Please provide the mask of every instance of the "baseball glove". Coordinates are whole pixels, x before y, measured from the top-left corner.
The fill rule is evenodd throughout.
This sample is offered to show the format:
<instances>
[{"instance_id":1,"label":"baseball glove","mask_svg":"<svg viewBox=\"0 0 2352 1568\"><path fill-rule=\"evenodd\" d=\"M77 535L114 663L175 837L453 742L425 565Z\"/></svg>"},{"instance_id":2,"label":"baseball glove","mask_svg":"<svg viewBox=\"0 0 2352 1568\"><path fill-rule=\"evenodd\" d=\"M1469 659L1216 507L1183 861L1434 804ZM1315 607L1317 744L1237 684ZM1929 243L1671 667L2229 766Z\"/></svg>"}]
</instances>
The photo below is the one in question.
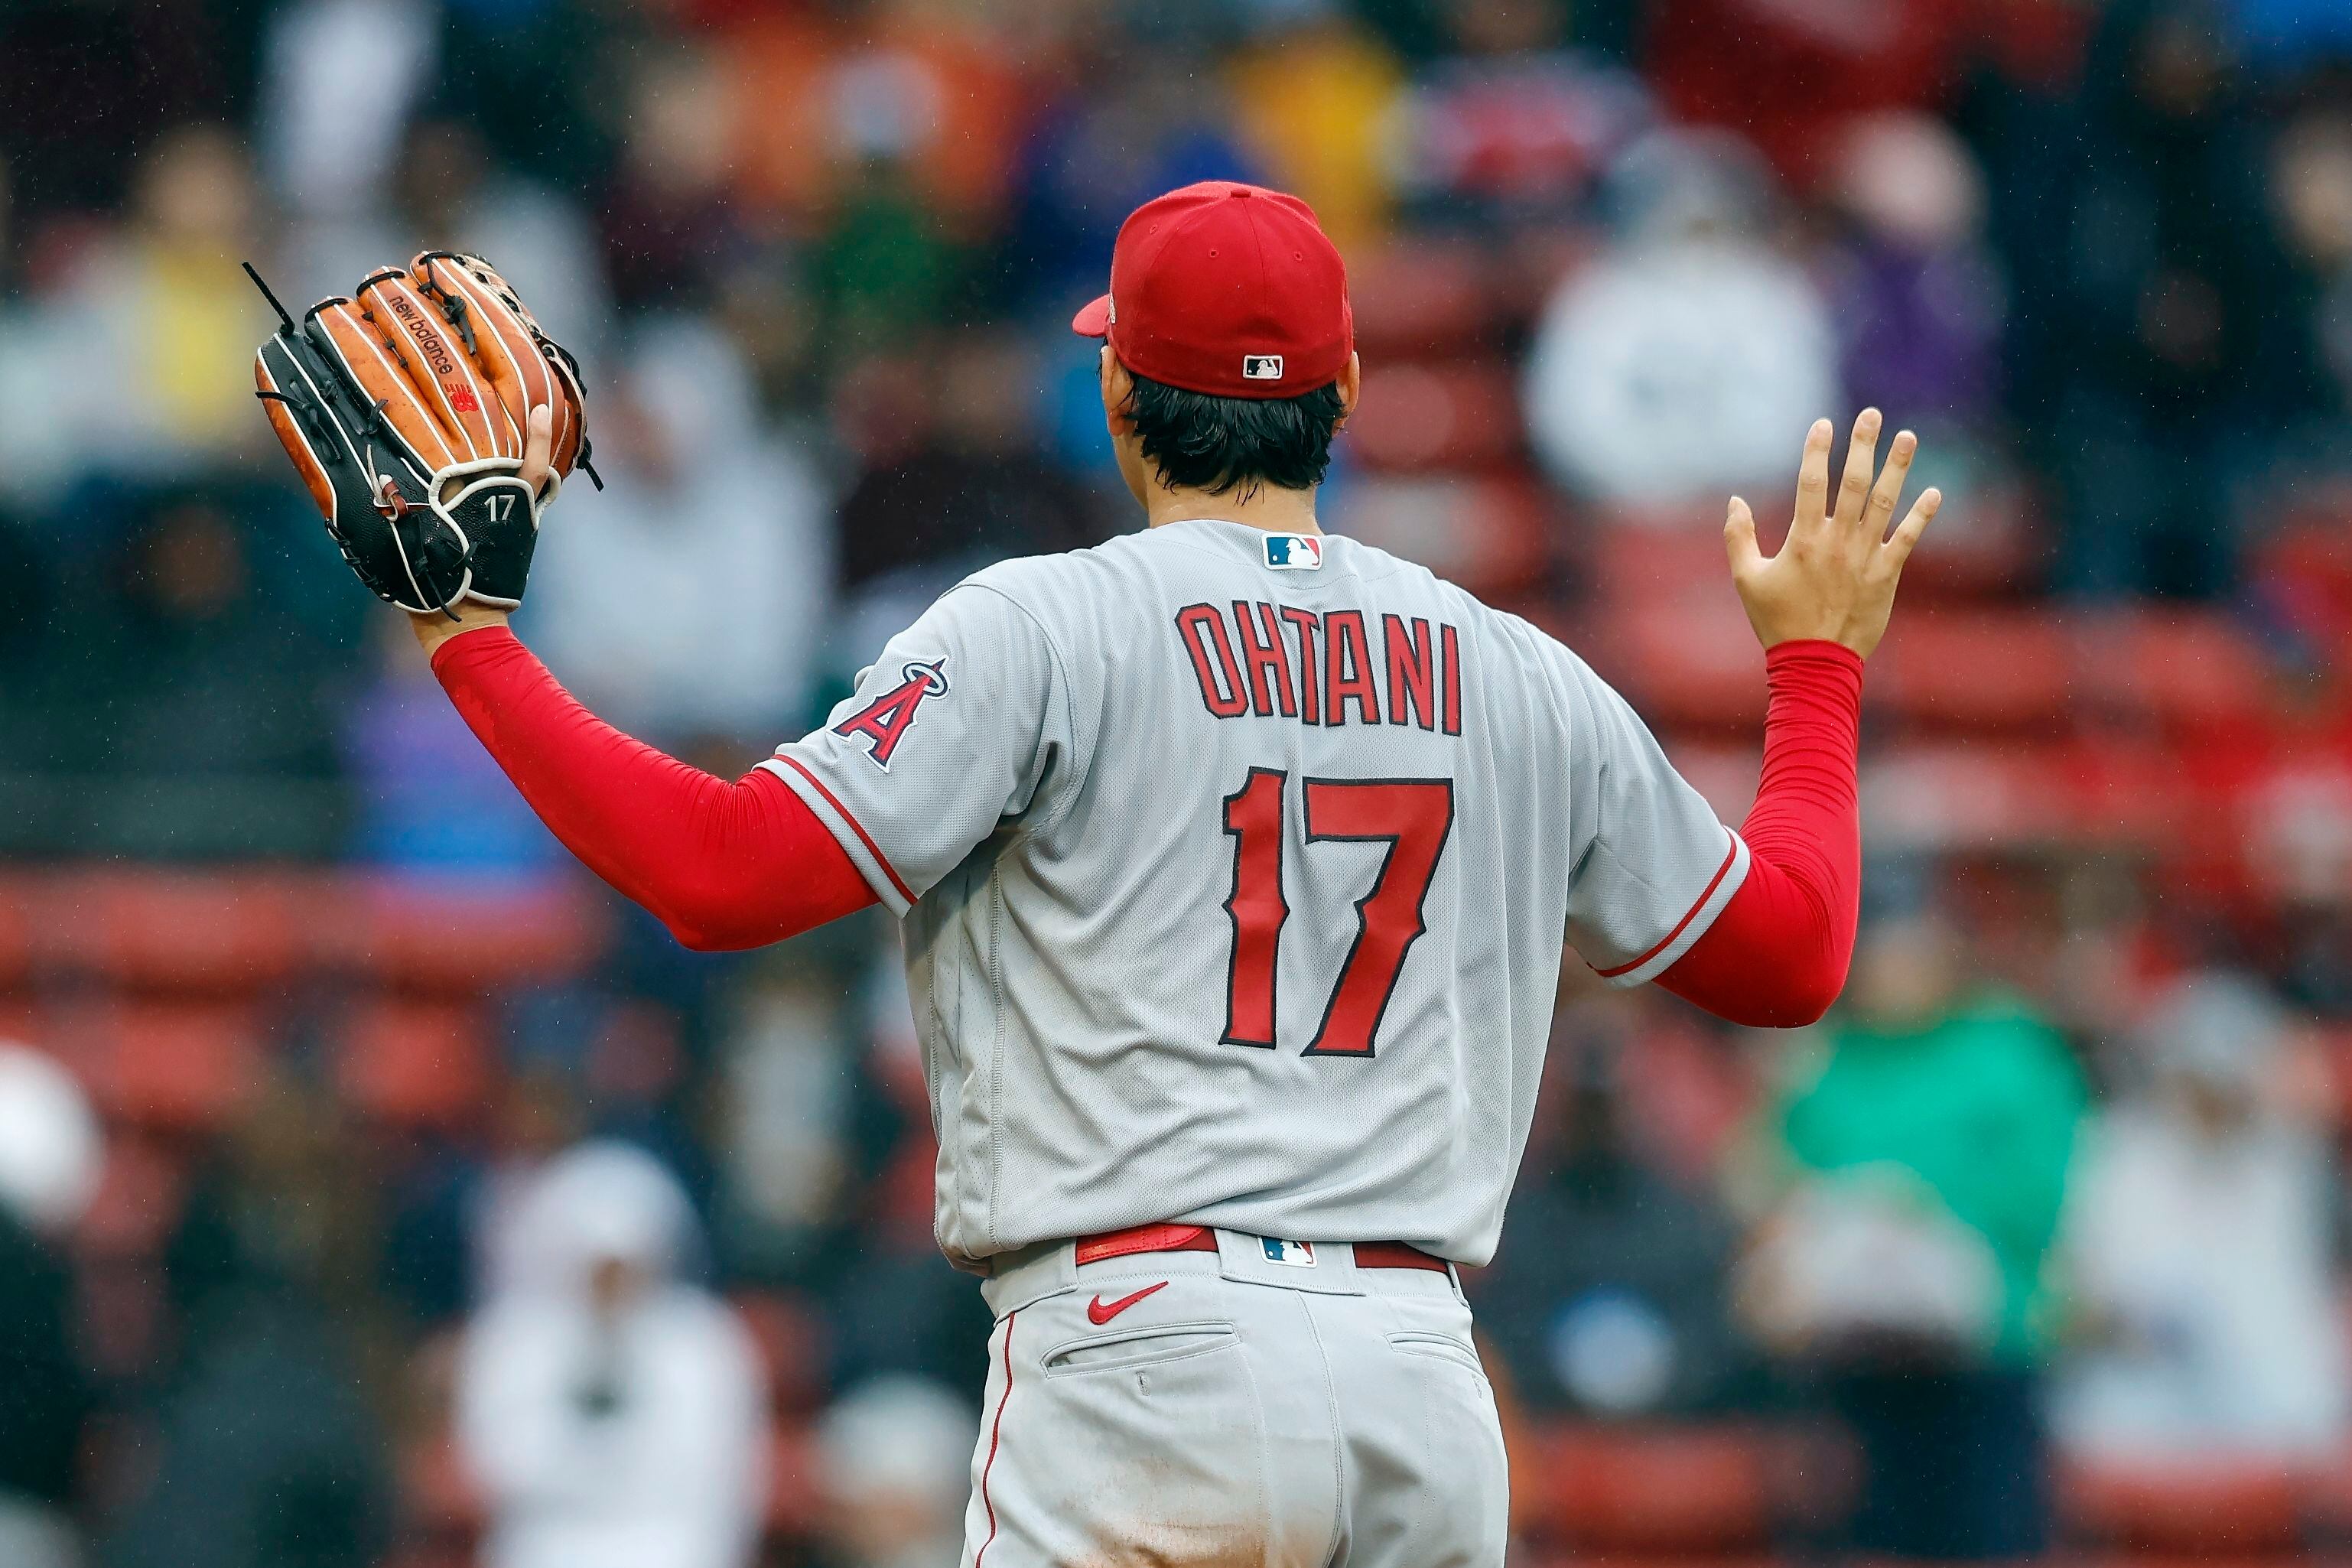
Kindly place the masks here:
<instances>
[{"instance_id":1,"label":"baseball glove","mask_svg":"<svg viewBox=\"0 0 2352 1568\"><path fill-rule=\"evenodd\" d=\"M581 382L575 359L546 336L502 279L478 257L427 250L404 268L387 268L364 279L353 296L325 299L295 321L247 265L283 324L256 354L257 395L349 565L374 595L414 614L441 613L464 598L509 609L520 603L543 509L575 466L602 486L590 464ZM551 410L549 475L536 489L521 478L532 413Z\"/></svg>"}]
</instances>

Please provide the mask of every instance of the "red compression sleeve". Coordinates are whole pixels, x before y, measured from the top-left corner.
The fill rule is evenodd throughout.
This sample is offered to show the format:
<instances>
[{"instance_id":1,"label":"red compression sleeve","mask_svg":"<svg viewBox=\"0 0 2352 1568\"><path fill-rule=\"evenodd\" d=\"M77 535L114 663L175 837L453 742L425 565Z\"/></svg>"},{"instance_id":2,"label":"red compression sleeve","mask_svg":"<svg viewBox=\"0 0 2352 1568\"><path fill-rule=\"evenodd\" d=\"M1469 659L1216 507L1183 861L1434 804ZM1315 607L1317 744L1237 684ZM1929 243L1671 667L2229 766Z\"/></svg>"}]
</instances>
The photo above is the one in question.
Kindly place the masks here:
<instances>
[{"instance_id":1,"label":"red compression sleeve","mask_svg":"<svg viewBox=\"0 0 2352 1568\"><path fill-rule=\"evenodd\" d=\"M1834 1003L1846 980L1855 938L1860 890L1860 841L1857 780L1862 658L1843 646L1823 640L1778 644L1766 654L1769 701L1759 795L1740 833L1751 852L1748 878L1706 933L1656 980L1663 987L1727 1021L1753 1026L1788 1027L1814 1022Z\"/></svg>"},{"instance_id":2,"label":"red compression sleeve","mask_svg":"<svg viewBox=\"0 0 2352 1568\"><path fill-rule=\"evenodd\" d=\"M876 902L875 896L828 829L782 781L761 769L730 784L633 739L589 713L508 629L495 626L452 637L435 652L432 668L456 708L541 820L573 854L614 888L656 915L684 946L703 951L745 949L780 941Z\"/></svg>"}]
</instances>

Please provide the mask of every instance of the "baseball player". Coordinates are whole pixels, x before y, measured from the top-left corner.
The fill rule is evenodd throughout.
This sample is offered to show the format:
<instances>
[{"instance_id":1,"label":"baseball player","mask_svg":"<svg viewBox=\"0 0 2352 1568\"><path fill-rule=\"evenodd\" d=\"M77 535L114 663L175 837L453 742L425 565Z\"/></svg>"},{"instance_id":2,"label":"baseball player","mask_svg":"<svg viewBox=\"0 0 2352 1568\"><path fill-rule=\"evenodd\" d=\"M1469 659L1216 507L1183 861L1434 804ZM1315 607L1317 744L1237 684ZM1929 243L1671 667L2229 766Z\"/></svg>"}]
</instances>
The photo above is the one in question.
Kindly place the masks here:
<instances>
[{"instance_id":1,"label":"baseball player","mask_svg":"<svg viewBox=\"0 0 2352 1568\"><path fill-rule=\"evenodd\" d=\"M544 500L576 403L501 399L510 447L391 484L424 535L378 549L385 500L329 519L378 590L408 605L445 689L530 804L586 864L698 948L772 942L878 900L898 918L939 1140L935 1233L996 1313L964 1554L966 1568L1163 1564L1494 1568L1505 1552L1506 1455L1455 1268L1489 1259L1529 1125L1564 947L1618 985L1654 980L1727 1018L1784 1026L1817 1017L1843 984L1857 907L1856 738L1862 663L1885 630L1899 571L1939 501L1931 489L1889 531L1916 442L1901 433L1878 470L1879 416L1862 415L1833 486L1827 420L1806 438L1789 542L1768 558L1737 499L1726 527L1734 580L1767 654L1770 697L1759 797L1738 832L1720 823L1622 700L1563 645L1411 563L1321 528L1315 490L1360 384L1342 261L1303 202L1248 184L1205 183L1149 202L1120 230L1108 291L1073 322L1099 350L1101 395L1120 468L1149 526L1091 550L997 563L952 588L885 649L825 724L730 784L612 731L575 703L504 625L528 542L494 533L500 574L488 595L457 585L472 546L437 531L509 520L414 504L452 484ZM391 576L436 538L446 547L430 584Z\"/></svg>"}]
</instances>

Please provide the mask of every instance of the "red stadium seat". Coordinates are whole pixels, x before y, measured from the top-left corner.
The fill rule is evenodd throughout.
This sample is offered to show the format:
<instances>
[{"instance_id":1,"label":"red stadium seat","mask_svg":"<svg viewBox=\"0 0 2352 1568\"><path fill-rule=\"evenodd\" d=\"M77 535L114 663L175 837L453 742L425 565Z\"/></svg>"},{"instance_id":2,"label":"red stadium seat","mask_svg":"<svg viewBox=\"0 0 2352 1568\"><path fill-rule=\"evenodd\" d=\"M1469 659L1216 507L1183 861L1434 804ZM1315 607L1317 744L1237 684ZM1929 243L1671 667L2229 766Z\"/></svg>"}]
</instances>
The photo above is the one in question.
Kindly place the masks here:
<instances>
[{"instance_id":1,"label":"red stadium seat","mask_svg":"<svg viewBox=\"0 0 2352 1568\"><path fill-rule=\"evenodd\" d=\"M2068 716L2075 650L2062 625L2044 613L2020 610L1950 608L1924 614L1912 609L1895 616L1872 663L1866 700L1874 706L1913 721L1948 728L2054 728Z\"/></svg>"},{"instance_id":2,"label":"red stadium seat","mask_svg":"<svg viewBox=\"0 0 2352 1568\"><path fill-rule=\"evenodd\" d=\"M126 1258L151 1258L158 1254L178 1223L185 1205L187 1173L184 1162L165 1142L128 1128L117 1128L109 1135L99 1186L77 1229L78 1243L86 1253Z\"/></svg>"},{"instance_id":3,"label":"red stadium seat","mask_svg":"<svg viewBox=\"0 0 2352 1568\"><path fill-rule=\"evenodd\" d=\"M433 1538L469 1539L485 1522L484 1504L453 1438L446 1431L411 1443L401 1456L398 1476L404 1509L412 1523Z\"/></svg>"},{"instance_id":4,"label":"red stadium seat","mask_svg":"<svg viewBox=\"0 0 2352 1568\"><path fill-rule=\"evenodd\" d=\"M2177 852L2200 808L2183 775L2179 752L2154 740L2126 735L2095 735L2065 745L2060 753L2077 825L2078 839L2108 847L2134 847L2152 853Z\"/></svg>"},{"instance_id":5,"label":"red stadium seat","mask_svg":"<svg viewBox=\"0 0 2352 1568\"><path fill-rule=\"evenodd\" d=\"M1582 1556L1609 1560L1756 1551L1767 1544L1775 1511L1765 1439L1743 1427L1623 1427L1580 1425L1553 1427L1532 1434L1538 1458L1528 1469L1543 1490L1529 1511L1547 1536L1573 1545Z\"/></svg>"},{"instance_id":6,"label":"red stadium seat","mask_svg":"<svg viewBox=\"0 0 2352 1568\"><path fill-rule=\"evenodd\" d=\"M167 1131L205 1131L226 1125L256 1090L261 1081L266 1044L257 1014L247 1005L218 1002L133 1001L121 1002L75 1015L61 1026L62 1054L84 1074L102 1111L133 1124Z\"/></svg>"},{"instance_id":7,"label":"red stadium seat","mask_svg":"<svg viewBox=\"0 0 2352 1568\"><path fill-rule=\"evenodd\" d=\"M1699 507L1642 510L1618 508L1591 521L1591 568L1596 594L1604 603L1641 605L1672 604L1700 596L1737 600L1720 533L1722 519Z\"/></svg>"},{"instance_id":8,"label":"red stadium seat","mask_svg":"<svg viewBox=\"0 0 2352 1568\"><path fill-rule=\"evenodd\" d=\"M771 1477L765 1524L770 1536L790 1540L804 1540L814 1533L825 1503L813 1432L803 1426L780 1426L772 1434L771 1450Z\"/></svg>"},{"instance_id":9,"label":"red stadium seat","mask_svg":"<svg viewBox=\"0 0 2352 1568\"><path fill-rule=\"evenodd\" d=\"M291 875L269 871L194 873L107 868L49 879L35 915L34 948L45 964L96 973L121 984L145 989L222 992L256 988L286 979L308 958L310 944L304 921L306 881Z\"/></svg>"},{"instance_id":10,"label":"red stadium seat","mask_svg":"<svg viewBox=\"0 0 2352 1568\"><path fill-rule=\"evenodd\" d=\"M0 988L19 984L31 970L34 950L34 924L43 902L41 879L26 877L0 878Z\"/></svg>"},{"instance_id":11,"label":"red stadium seat","mask_svg":"<svg viewBox=\"0 0 2352 1568\"><path fill-rule=\"evenodd\" d=\"M2071 1531L2084 1540L2146 1551L2182 1554L2257 1554L2291 1550L2299 1542L2305 1502L2314 1479L2284 1466L2201 1458L2174 1464L2069 1461L2060 1466L2059 1509Z\"/></svg>"},{"instance_id":12,"label":"red stadium seat","mask_svg":"<svg viewBox=\"0 0 2352 1568\"><path fill-rule=\"evenodd\" d=\"M38 997L29 992L0 992L0 1042L14 1042L40 1047L47 1035L45 1013Z\"/></svg>"},{"instance_id":13,"label":"red stadium seat","mask_svg":"<svg viewBox=\"0 0 2352 1568\"><path fill-rule=\"evenodd\" d=\"M785 1415L803 1415L813 1412L823 1400L826 1370L826 1329L822 1316L796 1296L776 1291L746 1290L730 1297L730 1303L750 1333L763 1363L772 1407Z\"/></svg>"},{"instance_id":14,"label":"red stadium seat","mask_svg":"<svg viewBox=\"0 0 2352 1568\"><path fill-rule=\"evenodd\" d=\"M359 1010L346 1024L338 1061L338 1087L347 1103L377 1121L400 1126L446 1128L467 1122L486 1102L492 1078L491 1054L478 1009L466 1003L400 999L376 1002Z\"/></svg>"},{"instance_id":15,"label":"red stadium seat","mask_svg":"<svg viewBox=\"0 0 2352 1568\"><path fill-rule=\"evenodd\" d=\"M1604 610L1589 634L1571 642L1578 651L1654 725L1750 729L1761 724L1766 702L1762 652L1727 581L1715 592L1695 591L1678 599L1618 604Z\"/></svg>"},{"instance_id":16,"label":"red stadium seat","mask_svg":"<svg viewBox=\"0 0 2352 1568\"><path fill-rule=\"evenodd\" d=\"M1369 363L1445 359L1488 347L1495 314L1486 257L1476 247L1433 239L1400 238L1349 262L1349 292L1355 316L1357 346Z\"/></svg>"},{"instance_id":17,"label":"red stadium seat","mask_svg":"<svg viewBox=\"0 0 2352 1568\"><path fill-rule=\"evenodd\" d=\"M1475 470L1495 468L1515 459L1521 452L1523 434L1513 373L1501 361L1475 361L1458 363L1380 365L1366 372L1360 407L1348 426L1352 454L1368 469L1390 471Z\"/></svg>"},{"instance_id":18,"label":"red stadium seat","mask_svg":"<svg viewBox=\"0 0 2352 1568\"><path fill-rule=\"evenodd\" d=\"M2262 710L2270 677L2261 652L2247 634L2223 616L2207 611L2153 606L2087 616L2074 626L2078 687L2083 701L2125 716L2181 725L2242 718Z\"/></svg>"},{"instance_id":19,"label":"red stadium seat","mask_svg":"<svg viewBox=\"0 0 2352 1568\"><path fill-rule=\"evenodd\" d=\"M332 921L320 923L331 935L331 956L388 983L417 989L469 992L500 984L558 979L583 972L603 953L610 933L604 909L581 883L570 880L489 885L363 880L340 888Z\"/></svg>"},{"instance_id":20,"label":"red stadium seat","mask_svg":"<svg viewBox=\"0 0 2352 1568\"><path fill-rule=\"evenodd\" d=\"M1968 598L2012 597L2037 583L2049 537L2026 490L2014 483L1997 482L1971 489L1940 512L1923 546L1906 566L1902 585L1903 602L1911 605ZM1909 489L1914 494L1921 486L1916 479Z\"/></svg>"}]
</instances>

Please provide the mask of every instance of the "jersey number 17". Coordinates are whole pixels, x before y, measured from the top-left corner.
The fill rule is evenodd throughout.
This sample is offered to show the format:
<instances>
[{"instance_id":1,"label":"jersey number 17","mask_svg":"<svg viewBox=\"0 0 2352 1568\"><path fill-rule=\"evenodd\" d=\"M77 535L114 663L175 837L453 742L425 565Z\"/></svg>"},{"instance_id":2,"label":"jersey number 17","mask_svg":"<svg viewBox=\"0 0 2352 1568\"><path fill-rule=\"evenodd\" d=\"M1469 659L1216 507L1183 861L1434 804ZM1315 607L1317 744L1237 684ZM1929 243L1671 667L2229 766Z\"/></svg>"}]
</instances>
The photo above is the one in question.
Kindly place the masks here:
<instances>
[{"instance_id":1,"label":"jersey number 17","mask_svg":"<svg viewBox=\"0 0 2352 1568\"><path fill-rule=\"evenodd\" d=\"M1302 784L1306 841L1387 842L1389 849L1369 891L1356 902L1358 931L1305 1055L1369 1058L1406 954L1426 928L1423 906L1450 835L1454 813L1453 783L1448 779L1308 779ZM1253 766L1242 788L1223 798L1223 829L1235 842L1233 889L1223 907L1234 929L1224 1042L1264 1048L1275 1047L1279 934L1291 911L1283 888L1288 771Z\"/></svg>"}]
</instances>

